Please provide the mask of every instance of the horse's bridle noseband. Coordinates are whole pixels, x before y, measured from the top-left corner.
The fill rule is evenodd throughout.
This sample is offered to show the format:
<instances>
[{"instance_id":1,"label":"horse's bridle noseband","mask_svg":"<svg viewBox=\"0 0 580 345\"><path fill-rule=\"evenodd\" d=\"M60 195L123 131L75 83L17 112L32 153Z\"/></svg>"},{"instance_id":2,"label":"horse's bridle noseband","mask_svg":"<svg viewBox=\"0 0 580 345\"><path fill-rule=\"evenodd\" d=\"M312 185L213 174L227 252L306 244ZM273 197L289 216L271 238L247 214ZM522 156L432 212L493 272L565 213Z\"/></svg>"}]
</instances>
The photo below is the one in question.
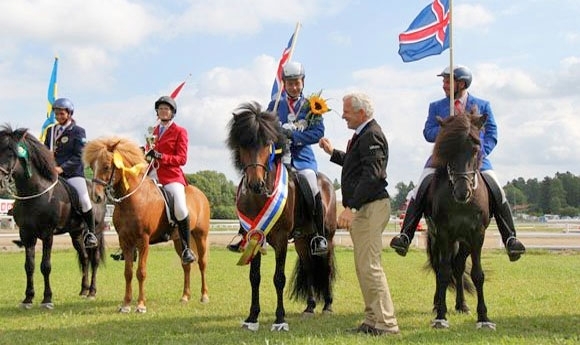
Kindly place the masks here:
<instances>
[{"instance_id":1,"label":"horse's bridle noseband","mask_svg":"<svg viewBox=\"0 0 580 345\"><path fill-rule=\"evenodd\" d=\"M466 180L469 187L470 185L471 190L476 190L478 186L477 170L471 170L459 173L454 171L448 163L447 166L447 172L450 182L452 186L456 184L458 180Z\"/></svg>"}]
</instances>

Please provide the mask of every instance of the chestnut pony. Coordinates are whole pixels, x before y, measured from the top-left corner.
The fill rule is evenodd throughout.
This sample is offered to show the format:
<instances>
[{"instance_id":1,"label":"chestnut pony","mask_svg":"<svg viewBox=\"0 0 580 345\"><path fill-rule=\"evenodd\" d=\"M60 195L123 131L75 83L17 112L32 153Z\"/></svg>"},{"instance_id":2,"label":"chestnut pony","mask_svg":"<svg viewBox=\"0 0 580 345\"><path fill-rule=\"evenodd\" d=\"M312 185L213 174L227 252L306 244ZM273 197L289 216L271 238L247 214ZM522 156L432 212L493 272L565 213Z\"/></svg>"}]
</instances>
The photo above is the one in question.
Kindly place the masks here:
<instances>
[{"instance_id":1,"label":"chestnut pony","mask_svg":"<svg viewBox=\"0 0 580 345\"><path fill-rule=\"evenodd\" d=\"M132 293L133 263L134 248L138 249L138 261L136 275L139 285L139 293L136 306L136 312L143 313L147 311L145 303L145 291L146 267L150 245L161 242L166 234L171 234L176 252L180 255L183 248L175 228L171 226L166 213L165 202L160 190L155 181L148 176L149 166L140 147L128 139L116 137L106 137L87 142L82 159L94 170L94 188L100 192L104 191L108 198L115 203L113 221L125 260L125 295L119 312L125 313L131 311ZM192 185L187 185L186 196L190 219L191 237L190 247L197 255L201 279L201 303L209 302L206 274L209 247L207 242L210 225L210 209L208 200L204 193ZM182 265L184 276L184 283L181 301L188 302L191 295L190 286L191 264Z\"/></svg>"},{"instance_id":2,"label":"chestnut pony","mask_svg":"<svg viewBox=\"0 0 580 345\"><path fill-rule=\"evenodd\" d=\"M42 242L42 256L40 268L44 278L44 296L40 307L53 310L52 291L50 283L51 263L51 254L54 235L69 233L82 271L82 278L80 296L95 299L97 289L96 284L97 271L104 254L104 241L103 236L105 209L104 194L91 195L96 226L95 230L98 241L98 248L85 249L82 237L82 231L86 226L81 216L77 192L56 174L56 163L52 152L24 128L13 130L8 124L0 128L0 189L7 191L14 199L13 217L19 228L20 240L14 243L25 248L26 292L20 307L30 310L35 295L34 282L35 258L35 247L39 238ZM91 183L87 181L90 192Z\"/></svg>"},{"instance_id":3,"label":"chestnut pony","mask_svg":"<svg viewBox=\"0 0 580 345\"><path fill-rule=\"evenodd\" d=\"M299 189L295 174L286 172L286 168L281 161L286 145L286 139L282 133L278 117L274 112L262 111L261 106L256 102L242 104L235 112L228 125L227 145L231 151L234 164L242 173L242 179L238 188L236 206L241 219L252 219L253 224L263 225L269 222L270 230L252 229L249 234L265 235L267 243L274 249L276 262L274 280L277 298L277 305L272 330L278 331L290 329L285 319L285 314L283 293L286 281L285 266L289 240L293 240L298 257L291 281L292 291L290 297L306 301L307 306L303 313L304 316L313 316L318 298L324 301L322 313L332 313L332 291L335 274L334 247L332 242L336 227L336 198L332 182L323 173L318 173L318 183L322 198L325 223L324 235L328 244L328 254L323 256L313 255L310 250L310 243L315 234L312 213ZM251 260L249 276L252 294L250 312L241 327L255 332L259 327L258 318L260 312L259 293L261 277L260 270L262 255L258 250ZM287 191L285 203L278 209L279 219L273 216L276 212L269 213L269 206L281 200L274 198L281 189ZM265 214L270 214L275 221L262 223L259 219L269 219ZM282 188L287 181L287 188Z\"/></svg>"},{"instance_id":4,"label":"chestnut pony","mask_svg":"<svg viewBox=\"0 0 580 345\"><path fill-rule=\"evenodd\" d=\"M431 165L436 168L427 198L425 214L428 227L427 250L430 265L436 276L436 290L434 298L434 309L436 317L431 324L433 328L448 328L446 298L446 291L449 286L454 286L456 290L456 300L455 309L459 312L468 312L469 308L465 305L464 288L471 293L474 284L477 295L477 328L495 329L495 324L489 320L483 294L484 276L481 261L482 248L485 237L485 231L490 222L490 213L488 192L479 170L481 163L481 148L480 133L487 119L486 115L481 116L475 112L437 119L441 127L434 146ZM467 256L471 256L471 272L466 271Z\"/></svg>"}]
</instances>

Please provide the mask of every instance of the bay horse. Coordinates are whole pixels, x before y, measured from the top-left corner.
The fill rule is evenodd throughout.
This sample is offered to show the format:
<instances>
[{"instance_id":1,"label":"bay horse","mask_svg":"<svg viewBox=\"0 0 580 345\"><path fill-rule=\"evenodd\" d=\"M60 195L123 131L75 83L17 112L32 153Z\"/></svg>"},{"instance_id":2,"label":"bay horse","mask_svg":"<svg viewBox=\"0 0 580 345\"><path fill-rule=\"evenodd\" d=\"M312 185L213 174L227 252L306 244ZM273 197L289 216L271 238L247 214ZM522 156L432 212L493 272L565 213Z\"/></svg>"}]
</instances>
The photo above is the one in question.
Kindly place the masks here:
<instances>
[{"instance_id":1,"label":"bay horse","mask_svg":"<svg viewBox=\"0 0 580 345\"><path fill-rule=\"evenodd\" d=\"M58 177L54 155L48 148L24 128L13 129L7 124L0 128L0 189L6 190L15 200L13 208L13 217L19 229L20 240L14 243L25 248L25 270L27 278L26 283L25 297L20 306L25 309L31 309L35 295L34 282L35 260L35 248L38 240L42 240L42 256L40 268L44 278L44 294L40 307L53 310L52 291L50 283L51 263L51 254L54 235L69 233L82 273L80 296L94 299L97 291L97 273L99 265L104 258L104 218L106 209L104 195L92 194L91 199L96 224L95 231L98 241L98 248L85 249L82 233L86 226L81 215L80 204L75 190L63 179ZM87 180L89 189L92 184Z\"/></svg>"},{"instance_id":2,"label":"bay horse","mask_svg":"<svg viewBox=\"0 0 580 345\"><path fill-rule=\"evenodd\" d=\"M447 287L456 287L456 311L463 313L469 312L464 295L464 288L471 292L474 285L477 296L477 328L495 329L495 324L489 320L483 292L484 276L481 261L482 248L485 237L485 231L490 222L490 208L488 191L479 170L481 163L481 149L480 132L485 124L488 115L479 115L475 110L471 112L449 117L445 119L436 118L441 127L433 148L432 165L435 171L428 195L425 214L428 227L427 250L430 265L436 276L436 289L434 300L435 319L431 323L432 328L448 328L446 297ZM466 270L467 256L471 256L471 271Z\"/></svg>"},{"instance_id":3,"label":"bay horse","mask_svg":"<svg viewBox=\"0 0 580 345\"><path fill-rule=\"evenodd\" d=\"M336 228L336 198L332 182L322 173L318 172L318 183L321 193L324 211L325 231L324 235L328 244L328 254L324 256L312 255L309 242L315 237L314 224L311 210L306 207L305 199L300 192L296 174L288 173L281 160L286 148L286 137L282 134L279 119L275 113L263 110L257 102L241 104L234 114L228 124L229 133L226 141L231 152L234 165L243 175L238 188L236 206L241 221L249 219L260 226L252 229L248 234L251 243L254 235L259 235L258 246L264 245L264 239L275 251L275 265L274 282L277 298L275 317L271 330L275 331L290 330L285 319L284 298L283 294L286 282L285 265L289 240L293 240L298 257L291 281L292 290L290 297L297 300L305 300L307 305L303 313L304 317L314 315L317 300L324 300L323 313L331 313L332 309L335 269L334 247L332 242ZM258 319L260 311L259 294L261 275L260 271L262 254L259 249L251 259L249 277L251 288L251 303L249 315L242 324L242 328L256 332L259 327ZM285 201L277 197L282 189L285 193ZM269 207L279 202L277 209Z\"/></svg>"},{"instance_id":4,"label":"bay horse","mask_svg":"<svg viewBox=\"0 0 580 345\"><path fill-rule=\"evenodd\" d=\"M164 241L164 237L171 234L177 254L181 255L184 247L175 229L175 222L169 220L166 213L166 203L161 189L148 174L151 165L147 163L143 152L139 146L129 139L117 137L105 137L89 141L84 150L83 159L94 171L94 187L99 193L103 193L114 202L113 223L118 234L119 242L125 261L124 275L125 279L125 290L123 302L118 311L122 313L130 313L132 300L133 258L136 248L138 252L136 275L138 280L139 290L135 312L142 313L147 312L145 291L146 267L150 245ZM206 271L209 249L207 240L210 226L210 206L206 195L196 187L189 185L185 188L191 228L190 247L197 255L201 279L201 293L200 302L205 303L209 302ZM191 264L182 265L184 280L181 302L187 303L191 296L190 284Z\"/></svg>"}]
</instances>

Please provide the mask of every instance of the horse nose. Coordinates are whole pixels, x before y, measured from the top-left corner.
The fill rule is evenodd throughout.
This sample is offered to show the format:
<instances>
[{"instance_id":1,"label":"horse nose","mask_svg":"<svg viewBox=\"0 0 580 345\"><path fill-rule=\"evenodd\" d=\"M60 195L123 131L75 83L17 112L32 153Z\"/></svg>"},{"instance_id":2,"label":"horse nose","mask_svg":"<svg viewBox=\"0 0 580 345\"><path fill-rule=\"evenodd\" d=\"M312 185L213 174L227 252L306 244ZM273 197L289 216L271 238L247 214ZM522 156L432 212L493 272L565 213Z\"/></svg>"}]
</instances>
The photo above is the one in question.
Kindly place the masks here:
<instances>
[{"instance_id":1,"label":"horse nose","mask_svg":"<svg viewBox=\"0 0 580 345\"><path fill-rule=\"evenodd\" d=\"M265 182L262 180L258 180L260 181L256 181L250 184L250 189L256 194L261 194L265 192Z\"/></svg>"}]
</instances>

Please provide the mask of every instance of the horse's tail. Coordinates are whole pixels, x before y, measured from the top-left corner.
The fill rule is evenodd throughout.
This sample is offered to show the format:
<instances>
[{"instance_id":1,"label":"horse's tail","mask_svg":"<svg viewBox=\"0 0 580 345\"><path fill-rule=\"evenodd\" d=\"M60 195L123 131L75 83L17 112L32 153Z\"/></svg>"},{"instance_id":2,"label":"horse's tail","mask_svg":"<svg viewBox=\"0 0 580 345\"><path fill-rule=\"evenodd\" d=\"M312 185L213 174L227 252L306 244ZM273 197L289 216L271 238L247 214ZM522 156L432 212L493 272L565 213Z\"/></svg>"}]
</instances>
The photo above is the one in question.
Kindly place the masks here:
<instances>
[{"instance_id":1,"label":"horse's tail","mask_svg":"<svg viewBox=\"0 0 580 345\"><path fill-rule=\"evenodd\" d=\"M438 259L440 254L436 240L431 237L433 236L427 236L427 240L426 249L428 257L428 261L427 268L432 270L436 274L438 273L440 268ZM466 264L462 277L463 287L469 294L474 294L476 290L470 276L471 268L471 264L470 262ZM459 242L458 248L455 252L452 260L452 264L457 261L457 257L461 257L464 262L470 253L468 246L464 242ZM457 286L457 282L453 274L448 286L448 290L455 290Z\"/></svg>"},{"instance_id":2,"label":"horse's tail","mask_svg":"<svg viewBox=\"0 0 580 345\"><path fill-rule=\"evenodd\" d=\"M304 255L299 255L292 275L290 290L290 298L294 300L302 300L306 301L311 291L315 300L323 300L324 296L331 294L336 275L336 266L334 254L334 248L333 244L329 242L329 249L327 255L323 256L319 256L311 255L306 248Z\"/></svg>"}]
</instances>

